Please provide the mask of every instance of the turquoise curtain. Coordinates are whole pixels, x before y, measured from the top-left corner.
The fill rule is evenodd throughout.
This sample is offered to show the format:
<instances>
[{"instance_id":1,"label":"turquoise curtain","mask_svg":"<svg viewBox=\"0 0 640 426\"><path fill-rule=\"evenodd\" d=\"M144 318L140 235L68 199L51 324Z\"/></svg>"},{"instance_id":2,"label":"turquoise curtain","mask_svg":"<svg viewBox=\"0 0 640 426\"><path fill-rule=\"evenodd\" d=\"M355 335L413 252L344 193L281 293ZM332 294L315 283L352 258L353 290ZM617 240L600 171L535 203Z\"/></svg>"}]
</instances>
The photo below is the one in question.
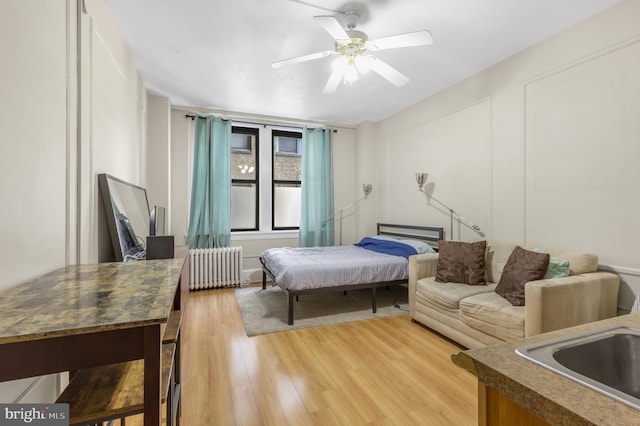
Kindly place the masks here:
<instances>
[{"instance_id":1,"label":"turquoise curtain","mask_svg":"<svg viewBox=\"0 0 640 426\"><path fill-rule=\"evenodd\" d=\"M331 137L331 131L324 129L310 129L304 128L302 142L302 195L301 218L300 222L299 243L300 247L330 246L334 244L334 206L333 183Z\"/></svg>"},{"instance_id":2,"label":"turquoise curtain","mask_svg":"<svg viewBox=\"0 0 640 426\"><path fill-rule=\"evenodd\" d=\"M231 216L231 155L230 138L232 125L230 121L210 116L205 118L200 117L196 118L191 199L187 242L190 248L228 247L230 242Z\"/></svg>"}]
</instances>

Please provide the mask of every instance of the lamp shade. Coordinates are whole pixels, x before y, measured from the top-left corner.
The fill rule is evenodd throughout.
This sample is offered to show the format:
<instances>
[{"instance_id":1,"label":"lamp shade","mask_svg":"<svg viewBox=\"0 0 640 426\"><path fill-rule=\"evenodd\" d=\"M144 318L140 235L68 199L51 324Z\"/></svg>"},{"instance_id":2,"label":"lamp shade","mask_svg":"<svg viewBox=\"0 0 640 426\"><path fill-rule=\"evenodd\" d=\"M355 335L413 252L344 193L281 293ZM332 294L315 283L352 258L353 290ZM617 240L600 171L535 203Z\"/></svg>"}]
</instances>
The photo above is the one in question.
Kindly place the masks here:
<instances>
[{"instance_id":1,"label":"lamp shade","mask_svg":"<svg viewBox=\"0 0 640 426\"><path fill-rule=\"evenodd\" d=\"M365 199L369 195L372 189L372 185L370 184L363 184L363 190L365 195Z\"/></svg>"},{"instance_id":2,"label":"lamp shade","mask_svg":"<svg viewBox=\"0 0 640 426\"><path fill-rule=\"evenodd\" d=\"M421 191L423 191L423 188L427 181L428 175L428 173L422 173L418 172L417 174L416 172L416 181L418 184L420 192Z\"/></svg>"}]
</instances>

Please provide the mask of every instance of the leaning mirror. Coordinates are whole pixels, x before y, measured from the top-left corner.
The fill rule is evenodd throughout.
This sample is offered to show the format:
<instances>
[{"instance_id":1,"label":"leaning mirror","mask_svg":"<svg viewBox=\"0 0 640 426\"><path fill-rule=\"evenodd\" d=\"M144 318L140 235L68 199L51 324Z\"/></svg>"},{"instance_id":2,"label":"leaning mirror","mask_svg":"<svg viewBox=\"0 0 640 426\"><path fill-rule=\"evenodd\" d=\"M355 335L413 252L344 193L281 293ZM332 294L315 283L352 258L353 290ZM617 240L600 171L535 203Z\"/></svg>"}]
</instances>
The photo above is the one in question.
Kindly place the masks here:
<instances>
[{"instance_id":1,"label":"leaning mirror","mask_svg":"<svg viewBox=\"0 0 640 426\"><path fill-rule=\"evenodd\" d=\"M145 242L149 229L149 219L150 215L146 190L140 187L106 174L98 174L98 180L105 207L105 211L114 252L117 261L124 261L138 259L145 256Z\"/></svg>"}]
</instances>

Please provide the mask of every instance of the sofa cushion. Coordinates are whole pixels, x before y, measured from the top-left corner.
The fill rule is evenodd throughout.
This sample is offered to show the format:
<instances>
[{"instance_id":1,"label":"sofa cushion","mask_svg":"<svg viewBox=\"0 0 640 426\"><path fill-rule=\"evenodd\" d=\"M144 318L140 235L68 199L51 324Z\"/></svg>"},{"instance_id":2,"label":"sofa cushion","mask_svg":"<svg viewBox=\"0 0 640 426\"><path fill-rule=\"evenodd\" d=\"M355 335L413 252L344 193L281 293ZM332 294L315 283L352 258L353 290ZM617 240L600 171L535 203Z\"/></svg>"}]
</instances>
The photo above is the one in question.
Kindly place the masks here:
<instances>
[{"instance_id":1,"label":"sofa cushion","mask_svg":"<svg viewBox=\"0 0 640 426\"><path fill-rule=\"evenodd\" d=\"M524 249L517 245L509 257L505 266L499 282L496 288L495 292L506 299L514 306L521 306L525 305L525 298L524 287L527 282L532 281L539 280L543 278L548 268L550 256L546 253L538 253Z\"/></svg>"},{"instance_id":2,"label":"sofa cushion","mask_svg":"<svg viewBox=\"0 0 640 426\"><path fill-rule=\"evenodd\" d=\"M436 281L443 283L460 283L474 285L485 284L485 265L486 241L480 241L471 243L456 241L439 241L438 245L439 250L436 274Z\"/></svg>"},{"instance_id":3,"label":"sofa cushion","mask_svg":"<svg viewBox=\"0 0 640 426\"><path fill-rule=\"evenodd\" d=\"M525 337L525 306L514 306L508 301L494 292L489 292L475 295L465 298L460 301L460 316L463 322L476 329L504 341L508 341Z\"/></svg>"},{"instance_id":4,"label":"sofa cushion","mask_svg":"<svg viewBox=\"0 0 640 426\"><path fill-rule=\"evenodd\" d=\"M587 273L596 272L598 269L598 256L594 254L586 253L563 251L559 251L549 250L550 256L560 259L568 260L570 268L570 275L577 275Z\"/></svg>"},{"instance_id":5,"label":"sofa cushion","mask_svg":"<svg viewBox=\"0 0 640 426\"><path fill-rule=\"evenodd\" d=\"M486 270L487 280L489 282L495 283L499 282L502 273L505 265L514 248L516 247L516 244L494 242L490 242L487 247L486 262L485 266Z\"/></svg>"},{"instance_id":6,"label":"sofa cushion","mask_svg":"<svg viewBox=\"0 0 640 426\"><path fill-rule=\"evenodd\" d=\"M424 299L434 305L450 309L458 309L461 300L472 295L489 292L493 292L496 288L496 284L486 285L471 285L459 283L444 283L436 282L433 276L417 280L416 296Z\"/></svg>"}]
</instances>

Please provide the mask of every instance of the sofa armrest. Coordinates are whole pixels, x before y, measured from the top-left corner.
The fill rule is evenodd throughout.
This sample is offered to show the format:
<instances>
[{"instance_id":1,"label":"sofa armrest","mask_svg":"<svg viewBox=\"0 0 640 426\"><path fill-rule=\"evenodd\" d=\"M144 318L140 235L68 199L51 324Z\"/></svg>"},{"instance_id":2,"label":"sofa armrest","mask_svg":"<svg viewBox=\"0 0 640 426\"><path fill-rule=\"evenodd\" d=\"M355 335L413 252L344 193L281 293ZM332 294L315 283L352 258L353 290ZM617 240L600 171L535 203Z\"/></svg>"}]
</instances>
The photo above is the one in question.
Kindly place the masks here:
<instances>
[{"instance_id":1,"label":"sofa armrest","mask_svg":"<svg viewBox=\"0 0 640 426\"><path fill-rule=\"evenodd\" d=\"M423 278L435 276L436 272L438 255L437 253L428 253L426 254L421 254L409 256L409 259L408 274L409 272L408 287L409 311L412 317L415 306L415 299L416 285L417 281Z\"/></svg>"},{"instance_id":2,"label":"sofa armrest","mask_svg":"<svg viewBox=\"0 0 640 426\"><path fill-rule=\"evenodd\" d=\"M613 273L605 272L594 272L558 278L533 281L525 284L525 336L529 336L591 322L616 316L619 285L619 277Z\"/></svg>"}]
</instances>

